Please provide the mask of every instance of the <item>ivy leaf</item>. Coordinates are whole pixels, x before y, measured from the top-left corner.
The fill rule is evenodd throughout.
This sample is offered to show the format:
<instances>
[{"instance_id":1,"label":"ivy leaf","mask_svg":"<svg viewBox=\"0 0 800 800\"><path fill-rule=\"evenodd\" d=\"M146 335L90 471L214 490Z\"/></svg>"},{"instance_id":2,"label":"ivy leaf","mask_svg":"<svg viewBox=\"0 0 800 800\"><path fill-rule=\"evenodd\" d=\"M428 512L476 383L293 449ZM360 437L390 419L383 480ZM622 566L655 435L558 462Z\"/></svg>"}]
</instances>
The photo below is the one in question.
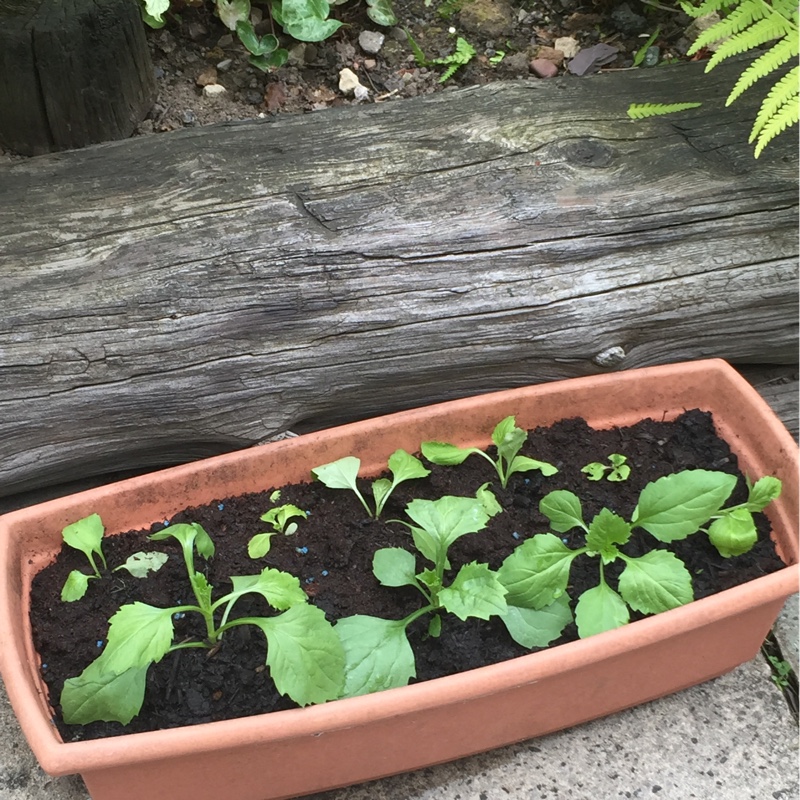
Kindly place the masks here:
<instances>
[{"instance_id":1,"label":"ivy leaf","mask_svg":"<svg viewBox=\"0 0 800 800\"><path fill-rule=\"evenodd\" d=\"M681 472L665 476L647 485L642 491L632 517L632 527L642 527L662 542L670 542L685 538L699 529L701 525L718 512L735 487L736 478L726 473L702 470L686 470Z\"/></svg>"},{"instance_id":2,"label":"ivy leaf","mask_svg":"<svg viewBox=\"0 0 800 800\"><path fill-rule=\"evenodd\" d=\"M619 578L619 592L627 604L635 610L648 614L656 614L688 603L693 600L693 593L691 576L681 560L672 553L665 550L653 550L638 558L625 557L626 566Z\"/></svg>"},{"instance_id":3,"label":"ivy leaf","mask_svg":"<svg viewBox=\"0 0 800 800\"><path fill-rule=\"evenodd\" d=\"M566 490L557 490L547 494L540 502L539 509L550 521L550 525L553 530L560 533L568 531L576 527L587 529L582 517L582 509L580 499L573 493Z\"/></svg>"},{"instance_id":4,"label":"ivy leaf","mask_svg":"<svg viewBox=\"0 0 800 800\"><path fill-rule=\"evenodd\" d=\"M310 42L322 41L337 31L341 26L342 22L327 19L330 8L328 0L281 0L281 2L272 2L273 14L286 33L299 41Z\"/></svg>"},{"instance_id":5,"label":"ivy leaf","mask_svg":"<svg viewBox=\"0 0 800 800\"><path fill-rule=\"evenodd\" d=\"M708 529L708 535L711 542L723 558L727 558L744 554L753 548L758 539L758 534L751 512L743 508L739 508L731 511L713 522Z\"/></svg>"},{"instance_id":6,"label":"ivy leaf","mask_svg":"<svg viewBox=\"0 0 800 800\"><path fill-rule=\"evenodd\" d=\"M237 30L237 25L241 22L248 20L251 8L250 0L216 0L217 11L220 19L227 28L231 30Z\"/></svg>"},{"instance_id":7,"label":"ivy leaf","mask_svg":"<svg viewBox=\"0 0 800 800\"><path fill-rule=\"evenodd\" d=\"M340 696L344 687L345 669L345 653L339 637L321 609L306 603L293 606L278 616L267 618L251 618L252 622L262 629L267 639L268 646L266 662L277 690L302 706L334 699Z\"/></svg>"},{"instance_id":8,"label":"ivy leaf","mask_svg":"<svg viewBox=\"0 0 800 800\"><path fill-rule=\"evenodd\" d=\"M569 598L566 593L549 605L539 610L508 605L506 611L501 618L512 638L520 645L527 648L540 647L546 647L554 640L561 636L563 629L574 619L569 605Z\"/></svg>"},{"instance_id":9,"label":"ivy leaf","mask_svg":"<svg viewBox=\"0 0 800 800\"><path fill-rule=\"evenodd\" d=\"M461 567L452 584L440 590L438 597L441 605L462 620L472 617L487 620L492 616L505 614L507 606L505 598L507 590L498 579L496 574L491 571L487 564L472 562Z\"/></svg>"},{"instance_id":10,"label":"ivy leaf","mask_svg":"<svg viewBox=\"0 0 800 800\"><path fill-rule=\"evenodd\" d=\"M404 624L400 621L387 620L371 616L357 615L338 620L335 629L343 646L345 657L345 681L342 697L352 697L407 685L409 679L416 676L415 657L407 638Z\"/></svg>"},{"instance_id":11,"label":"ivy leaf","mask_svg":"<svg viewBox=\"0 0 800 800\"><path fill-rule=\"evenodd\" d=\"M501 583L508 591L506 598L508 604L525 608L542 609L563 595L567 587L572 560L584 550L573 551L569 549L553 533L535 535L516 548L504 561L497 574Z\"/></svg>"},{"instance_id":12,"label":"ivy leaf","mask_svg":"<svg viewBox=\"0 0 800 800\"><path fill-rule=\"evenodd\" d=\"M89 576L77 570L73 570L69 574L62 588L60 597L63 602L73 602L82 598L85 594L88 588L89 580L97 576Z\"/></svg>"},{"instance_id":13,"label":"ivy leaf","mask_svg":"<svg viewBox=\"0 0 800 800\"><path fill-rule=\"evenodd\" d=\"M113 569L114 572L125 568L134 578L145 578L151 572L157 572L168 561L168 555L160 552L138 552L133 554L127 559L125 563Z\"/></svg>"},{"instance_id":14,"label":"ivy leaf","mask_svg":"<svg viewBox=\"0 0 800 800\"><path fill-rule=\"evenodd\" d=\"M60 699L62 715L65 723L70 724L85 725L95 721L118 722L126 726L139 713L144 699L147 672L149 665L128 669L119 674L108 670L104 653L83 670L80 676L67 679L64 683Z\"/></svg>"},{"instance_id":15,"label":"ivy leaf","mask_svg":"<svg viewBox=\"0 0 800 800\"><path fill-rule=\"evenodd\" d=\"M629 611L620 595L604 583L585 591L579 598L574 612L580 638L586 638L593 635L617 628L629 622Z\"/></svg>"},{"instance_id":16,"label":"ivy leaf","mask_svg":"<svg viewBox=\"0 0 800 800\"><path fill-rule=\"evenodd\" d=\"M233 591L225 597L226 602L237 599L245 594L252 593L262 596L276 610L283 611L295 605L307 602L308 597L301 587L299 580L295 575L268 567L257 575L237 576L232 576Z\"/></svg>"},{"instance_id":17,"label":"ivy leaf","mask_svg":"<svg viewBox=\"0 0 800 800\"><path fill-rule=\"evenodd\" d=\"M416 585L415 575L416 571L416 560L413 554L401 548L383 548L376 551L373 557L373 574L383 586L396 587L407 585Z\"/></svg>"},{"instance_id":18,"label":"ivy leaf","mask_svg":"<svg viewBox=\"0 0 800 800\"><path fill-rule=\"evenodd\" d=\"M378 25L386 27L397 25L397 19L393 11L390 0L367 0L367 14L370 19Z\"/></svg>"},{"instance_id":19,"label":"ivy leaf","mask_svg":"<svg viewBox=\"0 0 800 800\"><path fill-rule=\"evenodd\" d=\"M158 608L138 601L134 603L124 605L111 617L104 654L104 665L109 671L120 674L132 668L140 668L160 661L170 648L173 637L172 608Z\"/></svg>"}]
</instances>

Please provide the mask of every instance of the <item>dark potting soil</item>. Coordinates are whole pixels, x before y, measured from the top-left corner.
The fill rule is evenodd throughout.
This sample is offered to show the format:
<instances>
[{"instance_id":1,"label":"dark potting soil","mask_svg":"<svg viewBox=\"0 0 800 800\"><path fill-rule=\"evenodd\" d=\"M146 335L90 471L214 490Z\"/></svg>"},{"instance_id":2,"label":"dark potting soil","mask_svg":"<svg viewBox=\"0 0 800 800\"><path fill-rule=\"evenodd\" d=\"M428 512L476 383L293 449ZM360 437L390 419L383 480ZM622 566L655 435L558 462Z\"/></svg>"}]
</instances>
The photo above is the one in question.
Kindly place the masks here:
<instances>
[{"instance_id":1,"label":"dark potting soil","mask_svg":"<svg viewBox=\"0 0 800 800\"><path fill-rule=\"evenodd\" d=\"M456 468L431 466L431 476L400 485L389 500L380 521L369 518L352 491L330 489L318 483L265 488L263 493L221 498L206 506L185 509L168 522L199 522L216 542L216 555L206 564L196 558L219 596L230 590L229 576L255 574L268 565L297 575L312 601L333 621L357 613L400 619L421 606L424 599L412 588L381 587L371 572L373 552L382 547L412 548L407 527L388 520L404 517L405 505L416 497L435 499L444 495L472 495L488 480L505 511L491 519L486 530L460 538L449 551L454 574L462 564L477 560L496 568L519 543L549 527L537 507L543 495L557 488L572 490L582 499L585 520L607 507L628 520L646 483L682 469L719 470L740 476L728 505L744 501L748 492L729 446L716 436L710 414L693 410L671 423L645 420L632 427L595 431L579 418L531 431L522 453L558 466L559 473L545 479L538 471L513 475L504 491L490 463L475 455ZM265 665L266 643L262 633L250 625L230 629L217 653L195 648L176 651L149 669L143 710L127 727L113 722L70 727L62 722L57 702L65 679L78 675L101 651L111 615L123 604L138 601L164 607L194 602L178 545L174 540L148 542L145 535L165 528L160 522L147 531L133 531L105 538L104 550L110 568L120 564L136 551L163 551L171 556L163 568L145 579L134 579L125 571L106 573L101 581L92 581L85 598L73 604L60 602L60 590L71 569L87 570L86 556L66 546L54 563L37 575L32 586L31 615L35 645L42 658L42 672L56 711L55 722L65 741L96 738L246 716L295 707L292 701L277 694ZM498 620L461 620L447 616L439 639L427 637L427 616L411 625L409 635L416 657L418 682L510 659L530 652L513 641ZM759 542L748 554L723 560L702 532L668 546L690 570L696 600L779 569L784 565L775 552L766 517L758 513ZM249 538L266 529L259 517L275 504L268 499L276 487L281 489L280 503L292 503L310 512L293 536L273 536L270 554L254 562L246 555ZM633 471L625 483L591 482L579 469L591 461L605 462L610 453L625 454ZM598 580L597 560L581 555L573 561L569 591L573 600ZM200 615L189 614L174 623L177 639L204 637ZM634 557L663 544L638 529L622 550ZM262 598L243 598L232 616L270 614ZM582 546L582 533L574 531L562 536L571 548ZM571 624L553 646L577 639L576 627ZM605 571L613 587L620 570L614 564ZM362 481L362 493L371 498L368 481ZM429 566L418 555L418 570Z\"/></svg>"}]
</instances>

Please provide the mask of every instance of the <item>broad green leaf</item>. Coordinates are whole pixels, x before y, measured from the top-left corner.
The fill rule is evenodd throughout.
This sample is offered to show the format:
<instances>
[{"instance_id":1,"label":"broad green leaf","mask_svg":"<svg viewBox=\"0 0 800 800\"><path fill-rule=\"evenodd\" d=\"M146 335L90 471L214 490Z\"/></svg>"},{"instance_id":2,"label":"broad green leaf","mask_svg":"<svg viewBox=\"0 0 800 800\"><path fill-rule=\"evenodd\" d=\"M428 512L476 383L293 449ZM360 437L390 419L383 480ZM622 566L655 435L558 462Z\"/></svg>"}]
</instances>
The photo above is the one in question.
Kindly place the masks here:
<instances>
[{"instance_id":1,"label":"broad green leaf","mask_svg":"<svg viewBox=\"0 0 800 800\"><path fill-rule=\"evenodd\" d=\"M506 598L507 603L526 608L541 609L547 606L564 594L569 580L569 572L572 561L581 551L570 550L552 533L534 535L516 548L504 561L497 574L500 581L508 591Z\"/></svg>"},{"instance_id":2,"label":"broad green leaf","mask_svg":"<svg viewBox=\"0 0 800 800\"><path fill-rule=\"evenodd\" d=\"M255 56L263 56L273 52L278 48L279 44L278 38L269 33L260 39L256 33L252 24L249 20L239 20L236 25L236 30L241 42L249 52Z\"/></svg>"},{"instance_id":3,"label":"broad green leaf","mask_svg":"<svg viewBox=\"0 0 800 800\"><path fill-rule=\"evenodd\" d=\"M267 618L252 618L253 623L262 629L266 636L268 645L266 661L277 690L302 706L339 698L344 687L345 671L345 653L339 637L321 609L307 604L297 604L278 616Z\"/></svg>"},{"instance_id":4,"label":"broad green leaf","mask_svg":"<svg viewBox=\"0 0 800 800\"><path fill-rule=\"evenodd\" d=\"M410 526L412 537L416 548L422 556L434 563L441 557L441 544L436 537L422 528L414 526Z\"/></svg>"},{"instance_id":5,"label":"broad green leaf","mask_svg":"<svg viewBox=\"0 0 800 800\"><path fill-rule=\"evenodd\" d=\"M283 0L280 4L280 22L286 33L299 41L311 42L322 41L330 36L341 27L342 22L326 19L330 8L327 0Z\"/></svg>"},{"instance_id":6,"label":"broad green leaf","mask_svg":"<svg viewBox=\"0 0 800 800\"><path fill-rule=\"evenodd\" d=\"M260 517L261 520L273 526L276 532L284 533L288 521L294 518L298 518L307 519L307 513L295 505L291 504L285 504L273 508Z\"/></svg>"},{"instance_id":7,"label":"broad green leaf","mask_svg":"<svg viewBox=\"0 0 800 800\"><path fill-rule=\"evenodd\" d=\"M288 61L289 53L285 48L278 48L266 55L257 56L251 55L248 60L250 64L256 67L266 73L281 67Z\"/></svg>"},{"instance_id":8,"label":"broad green leaf","mask_svg":"<svg viewBox=\"0 0 800 800\"><path fill-rule=\"evenodd\" d=\"M64 542L71 547L84 553L96 569L92 556L93 553L97 554L105 566L105 561L102 551L102 542L104 531L104 527L99 515L95 513L84 518L63 528L62 535Z\"/></svg>"},{"instance_id":9,"label":"broad green leaf","mask_svg":"<svg viewBox=\"0 0 800 800\"><path fill-rule=\"evenodd\" d=\"M476 492L476 497L480 502L483 509L489 517L493 517L500 513L504 510L497 500L496 497L489 487L491 485L487 482L480 486Z\"/></svg>"},{"instance_id":10,"label":"broad green leaf","mask_svg":"<svg viewBox=\"0 0 800 800\"><path fill-rule=\"evenodd\" d=\"M393 11L390 0L367 0L367 14L370 19L378 25L386 27L397 25L397 19Z\"/></svg>"},{"instance_id":11,"label":"broad green leaf","mask_svg":"<svg viewBox=\"0 0 800 800\"><path fill-rule=\"evenodd\" d=\"M761 511L773 500L778 498L781 494L782 484L780 480L774 477L766 476L759 479L750 489L747 504L750 511Z\"/></svg>"},{"instance_id":12,"label":"broad green leaf","mask_svg":"<svg viewBox=\"0 0 800 800\"><path fill-rule=\"evenodd\" d=\"M723 558L727 558L741 555L751 550L758 540L758 533L752 515L748 510L741 508L731 511L713 522L708 529L708 535L711 542Z\"/></svg>"},{"instance_id":13,"label":"broad green leaf","mask_svg":"<svg viewBox=\"0 0 800 800\"><path fill-rule=\"evenodd\" d=\"M414 499L406 508L406 513L421 528L431 535L442 545L445 552L450 545L463 535L484 529L490 518L477 498L445 496L435 500Z\"/></svg>"},{"instance_id":14,"label":"broad green leaf","mask_svg":"<svg viewBox=\"0 0 800 800\"><path fill-rule=\"evenodd\" d=\"M638 558L625 557L626 566L619 578L619 591L627 604L635 610L648 614L656 614L688 603L693 600L693 592L691 576L681 560L672 553L665 550L653 550Z\"/></svg>"},{"instance_id":15,"label":"broad green leaf","mask_svg":"<svg viewBox=\"0 0 800 800\"><path fill-rule=\"evenodd\" d=\"M534 470L540 470L545 477L549 477L557 473L558 469L554 465L524 456L516 456L512 461L508 470L508 475L519 472L524 472Z\"/></svg>"},{"instance_id":16,"label":"broad green leaf","mask_svg":"<svg viewBox=\"0 0 800 800\"><path fill-rule=\"evenodd\" d=\"M719 511L735 487L736 478L725 473L702 470L688 470L665 476L647 485L642 491L632 517L633 527L642 527L662 542L669 542L685 538L699 529L701 525Z\"/></svg>"},{"instance_id":17,"label":"broad green leaf","mask_svg":"<svg viewBox=\"0 0 800 800\"><path fill-rule=\"evenodd\" d=\"M629 540L632 526L623 519L604 507L593 519L589 526L589 531L586 538L586 545L590 551L600 554L605 564L609 563L617 557L619 552L615 545L625 544Z\"/></svg>"},{"instance_id":18,"label":"broad green leaf","mask_svg":"<svg viewBox=\"0 0 800 800\"><path fill-rule=\"evenodd\" d=\"M252 593L261 595L276 610L283 611L295 605L307 602L308 597L301 587L298 578L292 574L268 567L257 575L237 576L232 576L233 591L224 598L235 600L245 594Z\"/></svg>"},{"instance_id":19,"label":"broad green leaf","mask_svg":"<svg viewBox=\"0 0 800 800\"><path fill-rule=\"evenodd\" d=\"M582 517L582 509L580 499L573 493L566 490L556 490L543 497L539 505L539 509L550 521L550 525L554 531L561 533L568 531L576 527L587 529Z\"/></svg>"},{"instance_id":20,"label":"broad green leaf","mask_svg":"<svg viewBox=\"0 0 800 800\"><path fill-rule=\"evenodd\" d=\"M343 697L352 697L407 685L409 679L416 676L415 657L406 635L405 627L401 621L387 620L371 616L357 615L338 620L335 629L343 646L345 657L345 679Z\"/></svg>"},{"instance_id":21,"label":"broad green leaf","mask_svg":"<svg viewBox=\"0 0 800 800\"><path fill-rule=\"evenodd\" d=\"M492 616L505 614L507 606L505 598L507 590L501 583L495 573L491 571L487 564L472 562L461 567L452 584L440 590L438 597L441 604L450 612L462 620L472 617L487 620Z\"/></svg>"},{"instance_id":22,"label":"broad green leaf","mask_svg":"<svg viewBox=\"0 0 800 800\"><path fill-rule=\"evenodd\" d=\"M600 481L603 477L608 467L599 462L592 462L580 469L581 473L586 474L589 480L594 481Z\"/></svg>"},{"instance_id":23,"label":"broad green leaf","mask_svg":"<svg viewBox=\"0 0 800 800\"><path fill-rule=\"evenodd\" d=\"M575 612L575 618L580 638L586 638L593 635L617 628L629 622L629 610L618 593L603 583L584 592L577 601Z\"/></svg>"},{"instance_id":24,"label":"broad green leaf","mask_svg":"<svg viewBox=\"0 0 800 800\"><path fill-rule=\"evenodd\" d=\"M77 570L73 570L69 574L61 590L61 600L64 602L73 602L82 598L85 594L88 588L89 580L97 576L89 576Z\"/></svg>"},{"instance_id":25,"label":"broad green leaf","mask_svg":"<svg viewBox=\"0 0 800 800\"><path fill-rule=\"evenodd\" d=\"M515 416L509 416L502 420L495 428L492 434L492 441L497 446L498 455L509 463L514 459L527 438L527 432L515 426Z\"/></svg>"},{"instance_id":26,"label":"broad green leaf","mask_svg":"<svg viewBox=\"0 0 800 800\"><path fill-rule=\"evenodd\" d=\"M160 552L137 552L129 557L124 563L113 570L114 572L125 568L134 578L144 578L151 572L156 572L161 569L168 559L168 555Z\"/></svg>"},{"instance_id":27,"label":"broad green leaf","mask_svg":"<svg viewBox=\"0 0 800 800\"><path fill-rule=\"evenodd\" d=\"M433 463L439 465L452 466L461 464L470 454L483 452L475 448L460 448L452 444L435 441L429 441L421 443L421 451L424 457Z\"/></svg>"},{"instance_id":28,"label":"broad green leaf","mask_svg":"<svg viewBox=\"0 0 800 800\"><path fill-rule=\"evenodd\" d=\"M173 637L172 608L162 609L139 602L123 605L111 618L104 655L105 659L104 665L108 670L119 674L129 669L144 667L151 663L158 663L168 651L171 645Z\"/></svg>"},{"instance_id":29,"label":"broad green leaf","mask_svg":"<svg viewBox=\"0 0 800 800\"><path fill-rule=\"evenodd\" d=\"M313 476L329 488L356 490L356 481L361 463L359 458L352 456L347 456L332 462L322 465L311 470Z\"/></svg>"},{"instance_id":30,"label":"broad green leaf","mask_svg":"<svg viewBox=\"0 0 800 800\"><path fill-rule=\"evenodd\" d=\"M131 668L119 674L107 669L105 654L101 656L86 667L79 677L67 679L64 683L60 699L62 714L65 723L83 725L96 721L117 722L127 725L140 711L144 698L147 672L149 664L136 668Z\"/></svg>"},{"instance_id":31,"label":"broad green leaf","mask_svg":"<svg viewBox=\"0 0 800 800\"><path fill-rule=\"evenodd\" d=\"M263 557L268 553L271 547L271 538L278 533L274 531L272 532L267 532L255 535L248 541L248 554L251 559L255 559Z\"/></svg>"},{"instance_id":32,"label":"broad green leaf","mask_svg":"<svg viewBox=\"0 0 800 800\"><path fill-rule=\"evenodd\" d=\"M191 557L193 549L206 560L214 555L215 549L213 542L202 526L197 523L178 523L165 528L147 537L152 541L159 541L174 538L180 543L187 556Z\"/></svg>"},{"instance_id":33,"label":"broad green leaf","mask_svg":"<svg viewBox=\"0 0 800 800\"><path fill-rule=\"evenodd\" d=\"M413 554L401 548L383 548L376 551L373 557L373 574L383 586L396 587L407 585L416 585L415 575L416 571L416 560Z\"/></svg>"},{"instance_id":34,"label":"broad green leaf","mask_svg":"<svg viewBox=\"0 0 800 800\"><path fill-rule=\"evenodd\" d=\"M169 10L170 4L170 0L143 0L143 17L152 19L155 23L154 27L163 27L165 21L162 15Z\"/></svg>"},{"instance_id":35,"label":"broad green leaf","mask_svg":"<svg viewBox=\"0 0 800 800\"><path fill-rule=\"evenodd\" d=\"M573 620L568 594L564 594L551 604L539 610L532 609L509 605L501 618L512 638L519 644L526 648L541 647L546 647L554 640L561 636L563 629Z\"/></svg>"},{"instance_id":36,"label":"broad green leaf","mask_svg":"<svg viewBox=\"0 0 800 800\"><path fill-rule=\"evenodd\" d=\"M225 26L231 30L236 30L238 23L245 21L249 18L251 7L250 0L216 0L216 5L219 17Z\"/></svg>"},{"instance_id":37,"label":"broad green leaf","mask_svg":"<svg viewBox=\"0 0 800 800\"><path fill-rule=\"evenodd\" d=\"M419 459L402 449L398 449L388 458L388 466L394 477L394 485L407 480L426 477L430 475L430 471L422 463Z\"/></svg>"}]
</instances>

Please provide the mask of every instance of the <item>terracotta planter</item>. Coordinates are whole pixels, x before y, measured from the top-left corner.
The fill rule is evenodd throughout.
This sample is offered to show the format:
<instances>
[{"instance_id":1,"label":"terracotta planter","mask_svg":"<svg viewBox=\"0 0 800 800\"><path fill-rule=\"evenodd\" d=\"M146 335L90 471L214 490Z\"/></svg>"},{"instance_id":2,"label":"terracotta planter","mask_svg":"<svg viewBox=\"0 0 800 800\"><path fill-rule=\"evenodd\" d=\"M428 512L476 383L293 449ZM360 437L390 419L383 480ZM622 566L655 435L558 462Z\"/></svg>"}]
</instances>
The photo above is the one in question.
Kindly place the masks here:
<instances>
[{"instance_id":1,"label":"terracotta planter","mask_svg":"<svg viewBox=\"0 0 800 800\"><path fill-rule=\"evenodd\" d=\"M9 514L0 519L0 670L22 728L43 768L54 776L80 772L95 800L140 800L149 796L175 800L275 800L363 781L456 758L561 729L635 705L715 677L754 657L787 596L798 590L798 452L793 440L759 395L723 361L702 361L571 380L465 399L358 423L158 472ZM774 475L784 481L783 495L767 509L785 569L694 603L597 636L466 673L372 695L254 717L94 741L63 743L51 723L46 689L40 679L27 616L31 578L59 551L61 527L87 514L98 511L110 532L147 526L192 504L308 478L310 467L350 454L361 456L364 473L379 471L396 447L417 451L421 440L437 439L484 447L497 420L514 413L522 428L548 424L579 414L596 428L633 424L643 418L669 419L695 406L713 412L717 428L739 457L741 470L753 476Z\"/></svg>"}]
</instances>

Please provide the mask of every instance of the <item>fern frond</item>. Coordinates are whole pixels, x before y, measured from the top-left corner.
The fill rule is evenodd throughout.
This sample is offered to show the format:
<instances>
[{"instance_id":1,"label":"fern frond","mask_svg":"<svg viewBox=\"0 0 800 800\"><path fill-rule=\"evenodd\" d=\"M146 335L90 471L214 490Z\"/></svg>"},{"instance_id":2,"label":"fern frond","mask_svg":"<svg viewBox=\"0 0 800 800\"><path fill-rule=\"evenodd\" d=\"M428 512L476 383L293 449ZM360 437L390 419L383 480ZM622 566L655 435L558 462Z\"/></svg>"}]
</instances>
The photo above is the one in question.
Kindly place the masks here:
<instances>
[{"instance_id":1,"label":"fern frond","mask_svg":"<svg viewBox=\"0 0 800 800\"><path fill-rule=\"evenodd\" d=\"M795 89L795 96L789 97L773 116L768 120L759 133L754 152L754 157L758 158L760 154L768 143L787 128L797 123L800 115L800 107L796 93L796 86Z\"/></svg>"},{"instance_id":2,"label":"fern frond","mask_svg":"<svg viewBox=\"0 0 800 800\"><path fill-rule=\"evenodd\" d=\"M720 45L709 61L704 71L708 72L725 59L758 47L772 40L782 38L791 32L785 20L781 16L775 14L760 20L746 30L734 35Z\"/></svg>"},{"instance_id":3,"label":"fern frond","mask_svg":"<svg viewBox=\"0 0 800 800\"><path fill-rule=\"evenodd\" d=\"M685 103L663 104L657 104L649 103L641 104L631 103L627 111L627 115L632 119L640 119L674 113L693 108L700 107L703 103L693 102Z\"/></svg>"},{"instance_id":4,"label":"fern frond","mask_svg":"<svg viewBox=\"0 0 800 800\"><path fill-rule=\"evenodd\" d=\"M780 109L787 104L793 102L797 105L799 100L798 96L800 92L800 66L795 66L774 85L762 103L750 134L749 142L752 143L772 118L778 114Z\"/></svg>"},{"instance_id":5,"label":"fern frond","mask_svg":"<svg viewBox=\"0 0 800 800\"><path fill-rule=\"evenodd\" d=\"M689 16L693 18L699 18L714 13L727 6L731 6L731 0L706 0L698 6L685 1L680 3L682 10Z\"/></svg>"},{"instance_id":6,"label":"fern frond","mask_svg":"<svg viewBox=\"0 0 800 800\"><path fill-rule=\"evenodd\" d=\"M726 39L735 34L746 29L755 22L770 15L771 11L770 7L756 0L743 0L729 15L701 33L688 50L686 55L692 55L701 49L722 39Z\"/></svg>"},{"instance_id":7,"label":"fern frond","mask_svg":"<svg viewBox=\"0 0 800 800\"><path fill-rule=\"evenodd\" d=\"M739 78L726 101L726 106L729 105L758 80L772 73L788 61L798 55L798 37L787 36L752 62Z\"/></svg>"}]
</instances>

